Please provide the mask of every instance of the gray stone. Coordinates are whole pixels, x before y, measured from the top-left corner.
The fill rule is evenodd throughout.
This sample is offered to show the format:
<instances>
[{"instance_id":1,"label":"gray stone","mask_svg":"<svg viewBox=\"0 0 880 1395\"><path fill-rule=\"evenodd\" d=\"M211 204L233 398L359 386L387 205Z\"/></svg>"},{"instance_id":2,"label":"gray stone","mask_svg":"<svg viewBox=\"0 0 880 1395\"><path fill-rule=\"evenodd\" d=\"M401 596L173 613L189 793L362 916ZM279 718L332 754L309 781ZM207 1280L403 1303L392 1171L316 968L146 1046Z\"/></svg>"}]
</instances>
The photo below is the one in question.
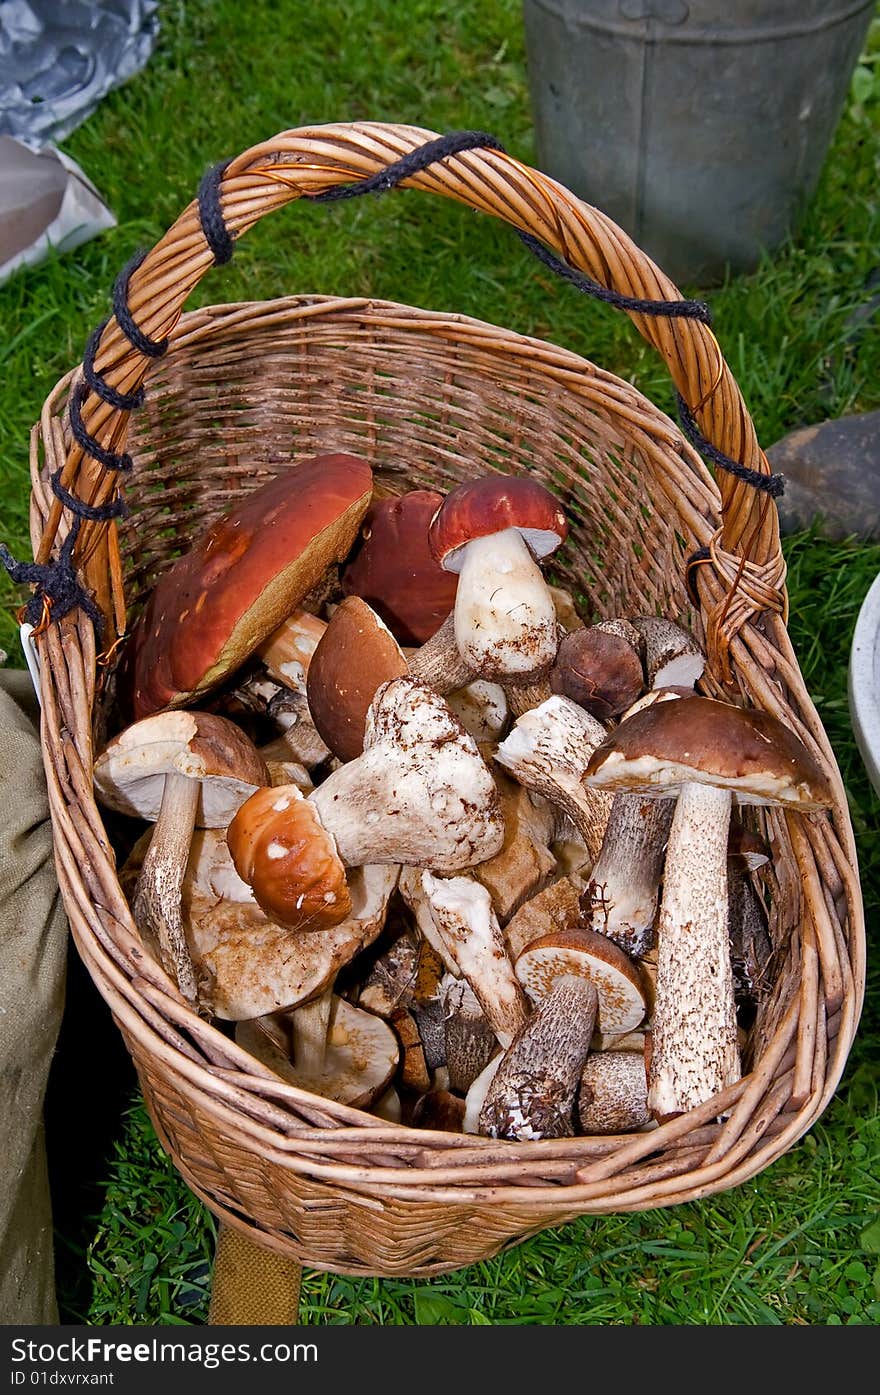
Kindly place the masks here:
<instances>
[{"instance_id":1,"label":"gray stone","mask_svg":"<svg viewBox=\"0 0 880 1395\"><path fill-rule=\"evenodd\" d=\"M863 540L880 540L880 411L844 416L794 430L766 451L773 471L785 475L785 493L777 500L783 534L807 528L816 521L819 535L835 540L853 536Z\"/></svg>"}]
</instances>

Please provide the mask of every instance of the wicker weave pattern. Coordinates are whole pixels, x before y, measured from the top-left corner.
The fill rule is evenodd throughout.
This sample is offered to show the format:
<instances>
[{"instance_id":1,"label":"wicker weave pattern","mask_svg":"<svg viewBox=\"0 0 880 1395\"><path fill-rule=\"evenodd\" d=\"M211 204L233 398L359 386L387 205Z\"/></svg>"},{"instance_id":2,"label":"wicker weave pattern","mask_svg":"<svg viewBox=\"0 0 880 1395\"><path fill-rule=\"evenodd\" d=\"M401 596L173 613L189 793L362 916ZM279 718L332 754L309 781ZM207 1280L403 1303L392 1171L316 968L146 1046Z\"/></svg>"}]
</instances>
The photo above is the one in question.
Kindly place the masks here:
<instances>
[{"instance_id":1,"label":"wicker weave pattern","mask_svg":"<svg viewBox=\"0 0 880 1395\"><path fill-rule=\"evenodd\" d=\"M587 616L655 610L680 619L711 644L707 692L769 709L793 727L822 761L837 795L830 816L797 817L769 811L761 822L773 846L773 979L748 1044L746 1077L707 1105L644 1135L515 1144L394 1126L280 1083L216 1029L193 1017L161 969L144 955L116 874L115 858L91 792L90 765L103 713L91 626L71 616L39 636L44 685L44 749L61 886L77 946L129 1044L159 1136L189 1184L223 1220L311 1266L349 1273L428 1275L471 1263L534 1231L585 1213L641 1209L693 1199L742 1183L782 1154L819 1116L837 1086L857 1024L864 987L864 925L851 826L838 771L788 640L775 504L725 476L717 485L675 426L632 387L571 353L473 320L374 301L301 298L205 309L179 318L181 304L210 261L192 206L148 257L131 284L131 308L151 337L172 336L168 355L150 367L148 403L131 421L90 397L83 412L90 430L115 450L125 441L136 467L126 485L127 523L85 528L79 558L109 618L135 613L161 569L209 517L291 459L326 449L355 451L376 462L379 488L442 487L487 469L531 470L558 492L573 529L554 578L573 589ZM417 186L460 199L532 231L588 273L628 294L677 299L676 289L611 222L538 173L497 154L471 152L417 177ZM369 173L432 135L412 128L366 125L287 133L232 162L223 181L225 215L237 233L290 198ZM747 412L710 332L702 324L633 318L663 354L679 387L715 445L754 469L767 469ZM46 481L54 469L89 502L107 498L113 486L72 443L63 412L74 371L50 395L32 439L32 537L35 555L46 556L65 529ZM138 385L148 367L110 322L97 366L122 391ZM686 556L703 545L716 548L714 562L699 569L700 611L693 610L683 577Z\"/></svg>"}]
</instances>

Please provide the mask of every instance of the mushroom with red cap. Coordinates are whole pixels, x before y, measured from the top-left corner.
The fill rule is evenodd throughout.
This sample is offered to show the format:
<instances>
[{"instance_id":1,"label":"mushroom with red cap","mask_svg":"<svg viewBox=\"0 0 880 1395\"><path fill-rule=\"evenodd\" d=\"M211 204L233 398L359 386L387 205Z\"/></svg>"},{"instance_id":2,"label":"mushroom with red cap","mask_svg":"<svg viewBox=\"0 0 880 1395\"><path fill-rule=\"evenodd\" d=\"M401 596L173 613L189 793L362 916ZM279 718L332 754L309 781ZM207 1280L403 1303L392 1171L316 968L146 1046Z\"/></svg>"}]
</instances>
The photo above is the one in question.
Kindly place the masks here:
<instances>
[{"instance_id":1,"label":"mushroom with red cap","mask_svg":"<svg viewBox=\"0 0 880 1395\"><path fill-rule=\"evenodd\" d=\"M591 755L584 781L588 786L677 800L668 841L658 925L658 955L649 1102L655 1116L662 1119L700 1105L741 1076L728 931L727 850L732 803L774 805L794 810L815 811L833 802L829 781L814 757L789 727L767 712L741 708L702 696L687 696L676 701L655 703L623 721Z\"/></svg>"},{"instance_id":2,"label":"mushroom with red cap","mask_svg":"<svg viewBox=\"0 0 880 1395\"><path fill-rule=\"evenodd\" d=\"M242 664L298 605L329 567L348 553L372 494L372 470L366 461L354 455L334 454L301 461L246 495L196 539L192 546L160 576L125 645L117 676L117 696L137 719L167 707L184 707L215 687Z\"/></svg>"},{"instance_id":3,"label":"mushroom with red cap","mask_svg":"<svg viewBox=\"0 0 880 1395\"><path fill-rule=\"evenodd\" d=\"M529 682L546 672L556 655L558 627L553 600L538 563L555 552L568 536L566 516L552 493L532 477L495 474L465 482L448 493L430 526L430 543L434 555L443 568L459 574L453 615L458 649L473 675L504 683Z\"/></svg>"},{"instance_id":4,"label":"mushroom with red cap","mask_svg":"<svg viewBox=\"0 0 880 1395\"><path fill-rule=\"evenodd\" d=\"M181 888L195 827L226 827L242 802L270 780L268 768L249 738L233 723L217 715L192 711L168 711L145 718L114 736L95 760L93 775L97 796L108 808L154 823L151 840L132 897L132 914L141 931L154 934L165 969L174 977L183 996L194 1005L198 1000L197 982L181 921Z\"/></svg>"},{"instance_id":5,"label":"mushroom with red cap","mask_svg":"<svg viewBox=\"0 0 880 1395\"><path fill-rule=\"evenodd\" d=\"M421 489L373 500L362 522L358 539L339 577L344 595L358 595L376 611L402 646L419 646L431 638L452 610L457 589L457 576L439 565L431 550L428 533L430 523L443 501L443 495L438 491Z\"/></svg>"}]
</instances>

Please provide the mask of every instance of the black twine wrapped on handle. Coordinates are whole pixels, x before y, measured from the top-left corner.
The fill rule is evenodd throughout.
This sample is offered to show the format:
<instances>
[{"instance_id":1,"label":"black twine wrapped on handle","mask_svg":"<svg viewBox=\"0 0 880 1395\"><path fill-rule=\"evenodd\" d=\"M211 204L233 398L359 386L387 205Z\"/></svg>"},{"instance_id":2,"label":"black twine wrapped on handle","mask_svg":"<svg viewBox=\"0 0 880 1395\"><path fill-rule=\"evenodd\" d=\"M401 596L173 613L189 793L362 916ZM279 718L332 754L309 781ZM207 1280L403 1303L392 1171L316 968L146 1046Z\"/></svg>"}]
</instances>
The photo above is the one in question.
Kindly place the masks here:
<instances>
[{"instance_id":1,"label":"black twine wrapped on handle","mask_svg":"<svg viewBox=\"0 0 880 1395\"><path fill-rule=\"evenodd\" d=\"M56 560L48 564L18 563L0 543L0 560L16 584L31 584L36 588L23 613L56 620L78 605L101 631L99 609L77 580L72 564L72 553L83 520L98 521L124 516L127 508L120 498L98 507L85 504L62 485L60 468L51 478L53 493L76 518ZM461 130L431 140L366 178L305 197L316 203L334 203L367 194L387 192L438 161L476 148L506 154L499 140L483 131ZM69 418L73 436L84 452L109 471L126 472L132 468L131 455L107 450L86 430L81 410L89 391L120 411L132 411L143 405L144 388L122 394L96 372L95 359L102 334L108 323L106 319L90 334L83 357L83 377L69 397ZM522 242L545 266L584 294L627 312L695 320L710 326L711 310L700 300L662 301L627 296L604 287L558 257L532 234L516 229ZM223 215L221 193L223 176L231 161L225 159L208 170L200 182L197 199L201 228L217 265L228 264L234 254L234 240ZM743 482L776 498L784 491L780 475L764 475L730 459L702 437L686 404L679 394L678 409L685 436L702 455ZM168 339L154 341L138 326L128 303L129 281L148 253L140 251L126 264L113 286L112 301L117 324L134 348L145 357L159 358L168 350Z\"/></svg>"}]
</instances>

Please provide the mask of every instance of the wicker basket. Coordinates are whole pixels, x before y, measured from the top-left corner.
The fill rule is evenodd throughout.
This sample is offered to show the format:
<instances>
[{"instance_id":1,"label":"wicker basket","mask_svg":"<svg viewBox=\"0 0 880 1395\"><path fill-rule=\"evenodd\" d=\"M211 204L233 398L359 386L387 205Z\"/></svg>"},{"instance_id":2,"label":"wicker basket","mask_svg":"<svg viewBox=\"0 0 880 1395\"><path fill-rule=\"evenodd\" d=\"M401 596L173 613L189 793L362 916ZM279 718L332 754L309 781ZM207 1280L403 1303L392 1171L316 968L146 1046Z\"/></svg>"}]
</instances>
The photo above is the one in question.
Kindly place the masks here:
<instances>
[{"instance_id":1,"label":"wicker basket","mask_svg":"<svg viewBox=\"0 0 880 1395\"><path fill-rule=\"evenodd\" d=\"M783 1154L817 1119L837 1087L858 1022L864 987L864 926L852 831L839 772L791 650L775 503L729 473L714 479L678 428L630 385L563 349L471 319L370 300L309 297L214 307L181 316L186 297L213 261L194 200L131 277L128 306L142 330L156 341L171 336L166 355L153 361L134 349L114 317L103 331L96 364L106 383L129 394L149 375L145 406L131 415L89 393L81 415L104 447L131 452L135 469L124 479L129 518L84 526L74 557L113 634L137 612L156 577L200 524L292 459L337 449L366 455L385 489L448 485L486 470L531 471L550 485L566 506L573 533L552 578L585 598L585 616L660 612L691 626L709 647L705 692L769 710L793 727L829 773L837 802L826 816L762 812L761 828L772 843L772 976L746 1047L744 1078L705 1105L644 1134L517 1144L392 1125L281 1083L216 1028L193 1015L162 970L142 950L89 779L113 651L96 656L92 622L78 609L44 629L37 640L43 678L43 740L61 888L76 945L127 1042L159 1137L191 1189L226 1223L312 1267L350 1274L428 1276L484 1259L530 1234L584 1214L631 1211L688 1201L738 1186ZM610 220L551 180L500 152L471 149L407 179L407 186L451 197L525 230L597 282L629 296L674 301L677 289ZM281 204L374 174L434 136L416 128L365 123L289 131L231 161L220 185L225 221L235 237ZM636 327L659 352L709 442L750 469L769 472L744 403L710 330L700 322L632 313ZM70 517L53 495L48 478L61 467L65 486L92 504L112 497L120 476L104 470L73 441L66 406L77 368L51 393L32 439L32 542L38 562L56 553ZM699 605L686 585L686 560L698 548L707 560L692 577Z\"/></svg>"}]
</instances>

